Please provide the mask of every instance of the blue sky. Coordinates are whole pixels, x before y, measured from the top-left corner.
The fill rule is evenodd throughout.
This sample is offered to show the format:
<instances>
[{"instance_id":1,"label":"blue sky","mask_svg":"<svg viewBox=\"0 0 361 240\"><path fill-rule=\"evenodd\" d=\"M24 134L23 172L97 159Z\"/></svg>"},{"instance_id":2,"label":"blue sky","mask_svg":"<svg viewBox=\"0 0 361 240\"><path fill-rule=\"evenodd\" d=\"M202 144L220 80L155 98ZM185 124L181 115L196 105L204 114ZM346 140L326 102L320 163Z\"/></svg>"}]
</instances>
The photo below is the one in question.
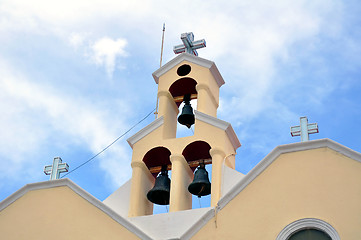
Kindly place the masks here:
<instances>
[{"instance_id":1,"label":"blue sky","mask_svg":"<svg viewBox=\"0 0 361 240\"><path fill-rule=\"evenodd\" d=\"M173 46L181 43L180 33L193 31L196 40L206 38L207 47L198 51L200 56L215 62L226 83L221 89L218 117L231 123L242 144L236 155L236 169L245 174L278 145L301 141L298 137L292 138L289 132L291 126L299 125L299 117L308 116L309 123L318 122L320 134L310 135L311 139L329 138L361 153L361 82L361 30L360 3L356 1L244 1L180 1L176 3L168 1L113 1L107 0L83 1L2 0L0 7L0 201L26 184L48 180L42 168L51 163L54 157L59 156L70 165L70 170L78 166L101 150L155 108L157 86L151 75L159 66L162 25L166 23L163 64L175 57L172 51ZM67 176L101 201L131 177L131 149L125 140L155 119L152 115L97 158Z\"/></svg>"}]
</instances>

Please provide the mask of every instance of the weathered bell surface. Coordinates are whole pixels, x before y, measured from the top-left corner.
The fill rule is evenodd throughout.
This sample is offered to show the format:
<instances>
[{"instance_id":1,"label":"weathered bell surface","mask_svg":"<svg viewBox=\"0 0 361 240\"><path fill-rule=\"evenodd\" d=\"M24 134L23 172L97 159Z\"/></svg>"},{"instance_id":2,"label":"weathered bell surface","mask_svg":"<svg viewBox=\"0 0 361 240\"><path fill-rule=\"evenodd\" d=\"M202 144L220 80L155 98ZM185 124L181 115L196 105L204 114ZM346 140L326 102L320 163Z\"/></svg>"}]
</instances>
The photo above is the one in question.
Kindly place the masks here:
<instances>
[{"instance_id":1,"label":"weathered bell surface","mask_svg":"<svg viewBox=\"0 0 361 240\"><path fill-rule=\"evenodd\" d=\"M169 179L167 170L162 170L162 171L160 175L156 178L154 186L147 194L147 199L153 203L160 205L167 205L169 204L170 194L170 179Z\"/></svg>"},{"instance_id":2,"label":"weathered bell surface","mask_svg":"<svg viewBox=\"0 0 361 240\"><path fill-rule=\"evenodd\" d=\"M195 118L193 112L193 110L190 103L190 95L188 94L184 96L184 100L185 104L182 110L182 111L181 115L178 118L178 122L183 125L187 126L189 129L195 122Z\"/></svg>"},{"instance_id":3,"label":"weathered bell surface","mask_svg":"<svg viewBox=\"0 0 361 240\"><path fill-rule=\"evenodd\" d=\"M205 168L204 165L205 164L201 164L194 174L194 179L192 183L188 186L188 190L190 193L199 197L209 195L211 192L211 184L208 177L208 173Z\"/></svg>"}]
</instances>

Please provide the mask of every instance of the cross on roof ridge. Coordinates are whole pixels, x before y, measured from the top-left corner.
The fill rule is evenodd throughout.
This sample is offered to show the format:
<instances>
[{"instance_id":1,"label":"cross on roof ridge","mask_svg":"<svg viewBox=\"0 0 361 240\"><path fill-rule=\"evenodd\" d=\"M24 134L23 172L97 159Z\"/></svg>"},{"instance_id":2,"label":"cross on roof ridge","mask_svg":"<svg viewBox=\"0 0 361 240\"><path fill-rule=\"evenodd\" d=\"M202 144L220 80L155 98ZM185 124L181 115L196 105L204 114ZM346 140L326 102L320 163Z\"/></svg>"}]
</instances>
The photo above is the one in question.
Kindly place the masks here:
<instances>
[{"instance_id":1,"label":"cross on roof ridge","mask_svg":"<svg viewBox=\"0 0 361 240\"><path fill-rule=\"evenodd\" d=\"M300 125L291 127L290 132L292 137L297 136L301 136L301 142L304 142L309 140L309 134L319 133L317 132L319 132L317 123L308 124L308 120L307 117L300 117Z\"/></svg>"},{"instance_id":2,"label":"cross on roof ridge","mask_svg":"<svg viewBox=\"0 0 361 240\"><path fill-rule=\"evenodd\" d=\"M52 165L48 165L44 167L44 172L46 175L50 175L50 179L48 180L52 180L59 179L60 173L67 172L68 172L69 166L67 163L62 163L62 159L59 157L55 157Z\"/></svg>"},{"instance_id":3,"label":"cross on roof ridge","mask_svg":"<svg viewBox=\"0 0 361 240\"><path fill-rule=\"evenodd\" d=\"M194 36L193 32L188 32L190 33L182 33L181 35L181 39L183 43L184 44L174 46L173 50L175 54L180 54L178 53L186 52L190 54L195 54L193 55L198 56L196 49L200 49L201 48L206 47L206 43L204 39L194 41Z\"/></svg>"}]
</instances>

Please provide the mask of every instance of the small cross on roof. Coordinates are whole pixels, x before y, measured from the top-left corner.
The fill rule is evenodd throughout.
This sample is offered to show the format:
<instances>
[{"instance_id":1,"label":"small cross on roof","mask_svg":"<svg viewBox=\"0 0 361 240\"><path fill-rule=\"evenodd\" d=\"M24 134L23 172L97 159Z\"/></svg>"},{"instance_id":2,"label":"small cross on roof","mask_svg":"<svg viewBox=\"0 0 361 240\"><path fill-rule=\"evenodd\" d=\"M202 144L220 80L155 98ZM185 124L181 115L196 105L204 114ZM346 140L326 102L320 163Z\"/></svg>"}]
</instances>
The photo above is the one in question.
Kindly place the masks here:
<instances>
[{"instance_id":1,"label":"small cross on roof","mask_svg":"<svg viewBox=\"0 0 361 240\"><path fill-rule=\"evenodd\" d=\"M52 165L48 165L44 167L44 172L46 175L50 175L50 180L52 180L59 179L60 173L67 172L68 172L69 167L67 163L62 163L62 159L59 157L55 157Z\"/></svg>"},{"instance_id":2,"label":"small cross on roof","mask_svg":"<svg viewBox=\"0 0 361 240\"><path fill-rule=\"evenodd\" d=\"M194 36L192 32L188 32L190 33L182 33L181 35L181 39L183 43L183 44L175 46L174 46L173 50L175 54L180 54L178 53L186 52L190 54L195 54L193 55L198 56L198 54L196 50L197 49L201 48L206 47L206 43L204 39L200 40L194 41Z\"/></svg>"},{"instance_id":3,"label":"small cross on roof","mask_svg":"<svg viewBox=\"0 0 361 240\"><path fill-rule=\"evenodd\" d=\"M319 133L317 123L308 124L308 120L307 117L300 117L300 126L295 126L291 127L291 135L292 137L297 136L301 136L301 142L304 142L309 140L309 134Z\"/></svg>"}]
</instances>

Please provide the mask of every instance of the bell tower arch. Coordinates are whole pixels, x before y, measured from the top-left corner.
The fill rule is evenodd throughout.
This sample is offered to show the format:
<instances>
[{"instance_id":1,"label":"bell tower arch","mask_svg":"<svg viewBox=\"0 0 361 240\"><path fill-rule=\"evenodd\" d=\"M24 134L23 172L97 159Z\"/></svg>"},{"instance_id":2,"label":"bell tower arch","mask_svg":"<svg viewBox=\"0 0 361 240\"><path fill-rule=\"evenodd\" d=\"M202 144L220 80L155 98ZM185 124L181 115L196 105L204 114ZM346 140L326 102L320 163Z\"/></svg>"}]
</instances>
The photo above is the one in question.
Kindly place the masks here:
<instances>
[{"instance_id":1,"label":"bell tower arch","mask_svg":"<svg viewBox=\"0 0 361 240\"><path fill-rule=\"evenodd\" d=\"M193 178L202 167L207 164L212 164L212 178L209 186L206 180L202 180L201 184L205 183L210 190L197 195L211 194L211 206L216 206L221 196L222 180L222 168L226 166L234 169L236 149L241 145L230 123L217 119L217 109L219 105L219 89L225 83L214 62L198 57L188 51L178 55L153 73L153 77L158 87L158 112L157 119L127 140L133 150L132 161L132 174L129 213L130 217L152 214L153 204L159 201L149 198L148 193L158 189L157 184L158 178L165 175L166 170L172 170L169 194L169 212L192 209L192 199L189 187L191 183L194 188ZM185 125L194 125L194 135L180 138L176 138L177 119L181 122L180 118L184 116L184 112L188 113ZM197 109L185 107L180 111L179 107L182 101L186 102L192 99L197 99ZM195 189L203 189L201 185L195 184ZM194 121L188 120L188 116Z\"/></svg>"}]
</instances>

